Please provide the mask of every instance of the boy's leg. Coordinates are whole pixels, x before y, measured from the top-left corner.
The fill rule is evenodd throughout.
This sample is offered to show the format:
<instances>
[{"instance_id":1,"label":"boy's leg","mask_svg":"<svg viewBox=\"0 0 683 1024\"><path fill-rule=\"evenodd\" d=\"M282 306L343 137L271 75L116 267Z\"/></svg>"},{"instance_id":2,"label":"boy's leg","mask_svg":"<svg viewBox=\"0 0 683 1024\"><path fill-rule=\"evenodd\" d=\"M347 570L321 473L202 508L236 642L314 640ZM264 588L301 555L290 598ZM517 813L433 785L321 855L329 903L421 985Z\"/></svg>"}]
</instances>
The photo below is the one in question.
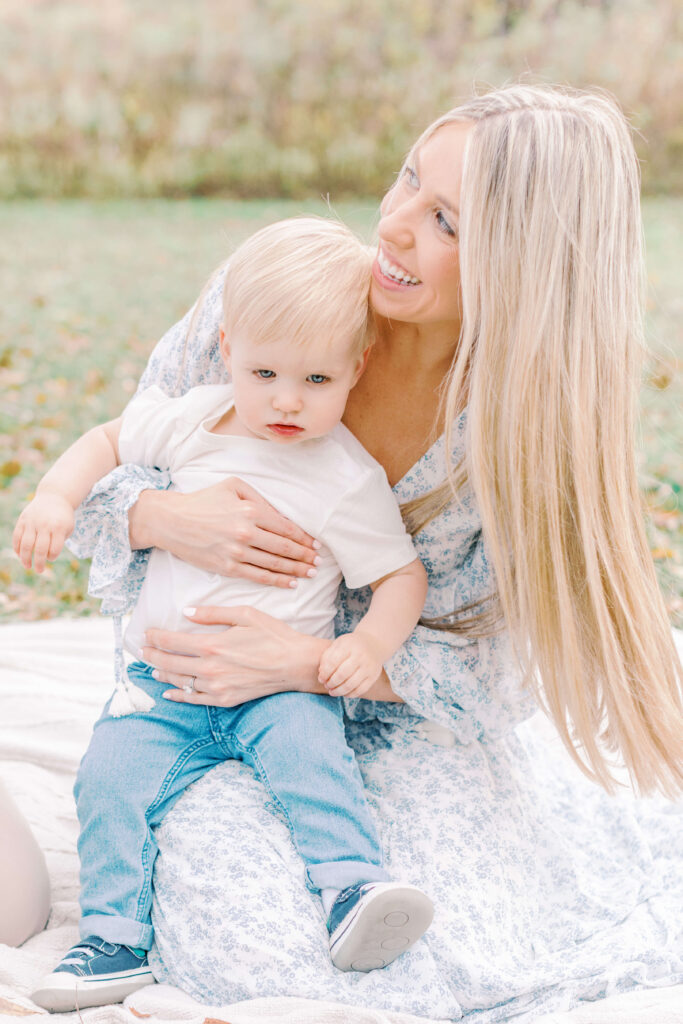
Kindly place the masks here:
<instances>
[{"instance_id":1,"label":"boy's leg","mask_svg":"<svg viewBox=\"0 0 683 1024\"><path fill-rule=\"evenodd\" d=\"M415 943L428 928L434 915L431 900L415 886L392 883L382 865L381 849L354 754L346 742L341 701L325 695L282 693L231 709L225 714L214 708L226 741L232 745L234 756L250 762L285 814L296 846L305 863L310 888L337 891L327 923L332 961L340 970L369 971L386 966Z\"/></svg>"},{"instance_id":2,"label":"boy's leg","mask_svg":"<svg viewBox=\"0 0 683 1024\"><path fill-rule=\"evenodd\" d=\"M368 805L360 772L353 752L347 744L344 730L342 702L326 695L289 692L272 695L231 709L213 709L210 713L233 756L252 765L266 787L282 809L290 827L295 845L306 865L309 886L313 889L343 889L358 882L383 881L389 877L382 865L381 846Z\"/></svg>"},{"instance_id":3,"label":"boy's leg","mask_svg":"<svg viewBox=\"0 0 683 1024\"><path fill-rule=\"evenodd\" d=\"M109 942L148 950L153 942L150 919L152 870L157 851L153 830L188 785L226 757L212 736L205 708L164 700L161 695L167 686L152 679L150 668L137 664L131 667L132 680L155 698L155 705L149 712L113 718L105 711L97 724L78 773L75 790L81 832L78 847L81 864L81 937L97 936Z\"/></svg>"}]
</instances>

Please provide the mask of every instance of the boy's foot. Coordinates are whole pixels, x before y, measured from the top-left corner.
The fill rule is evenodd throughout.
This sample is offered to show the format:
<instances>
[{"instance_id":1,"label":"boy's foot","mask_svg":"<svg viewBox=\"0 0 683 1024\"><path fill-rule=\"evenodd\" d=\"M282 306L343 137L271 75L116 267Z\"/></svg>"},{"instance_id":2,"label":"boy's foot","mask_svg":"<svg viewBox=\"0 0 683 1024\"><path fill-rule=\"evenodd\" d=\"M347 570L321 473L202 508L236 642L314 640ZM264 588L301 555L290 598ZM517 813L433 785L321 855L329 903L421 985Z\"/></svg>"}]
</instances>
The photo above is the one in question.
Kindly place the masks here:
<instances>
[{"instance_id":1,"label":"boy's foot","mask_svg":"<svg viewBox=\"0 0 683 1024\"><path fill-rule=\"evenodd\" d=\"M386 966L414 944L430 926L434 913L432 901L417 887L395 883L370 883L358 883L341 891L332 906L327 924L330 935L330 952L333 964L340 970L366 972Z\"/></svg>"},{"instance_id":2,"label":"boy's foot","mask_svg":"<svg viewBox=\"0 0 683 1024\"><path fill-rule=\"evenodd\" d=\"M31 998L37 1005L54 1012L60 1012L121 1002L127 995L146 985L154 983L154 979L148 963L146 951L133 949L123 945L108 942L96 936L90 936L72 948L52 973L43 979L37 989L31 994Z\"/></svg>"}]
</instances>

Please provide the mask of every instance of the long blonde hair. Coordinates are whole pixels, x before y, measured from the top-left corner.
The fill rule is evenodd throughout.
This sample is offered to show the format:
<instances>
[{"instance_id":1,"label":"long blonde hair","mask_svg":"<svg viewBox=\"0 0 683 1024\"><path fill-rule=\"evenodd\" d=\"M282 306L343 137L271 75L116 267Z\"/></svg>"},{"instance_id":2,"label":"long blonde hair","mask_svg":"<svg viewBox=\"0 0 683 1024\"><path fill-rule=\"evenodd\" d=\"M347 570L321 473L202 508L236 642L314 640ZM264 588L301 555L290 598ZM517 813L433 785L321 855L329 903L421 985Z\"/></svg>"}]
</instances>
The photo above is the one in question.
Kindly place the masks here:
<instances>
[{"instance_id":1,"label":"long blonde hair","mask_svg":"<svg viewBox=\"0 0 683 1024\"><path fill-rule=\"evenodd\" d=\"M621 756L636 789L676 794L683 789L682 674L644 531L635 462L637 393L642 369L642 257L638 164L625 118L607 95L536 86L512 86L471 100L433 123L416 143L416 149L444 125L471 121L462 182L460 244L463 327L445 398L447 435L466 395L468 440L465 473L478 501L488 553L494 567L500 606L526 679L555 722L570 753L586 773L610 791L614 790L613 753ZM464 475L451 468L451 483L456 490Z\"/></svg>"}]
</instances>

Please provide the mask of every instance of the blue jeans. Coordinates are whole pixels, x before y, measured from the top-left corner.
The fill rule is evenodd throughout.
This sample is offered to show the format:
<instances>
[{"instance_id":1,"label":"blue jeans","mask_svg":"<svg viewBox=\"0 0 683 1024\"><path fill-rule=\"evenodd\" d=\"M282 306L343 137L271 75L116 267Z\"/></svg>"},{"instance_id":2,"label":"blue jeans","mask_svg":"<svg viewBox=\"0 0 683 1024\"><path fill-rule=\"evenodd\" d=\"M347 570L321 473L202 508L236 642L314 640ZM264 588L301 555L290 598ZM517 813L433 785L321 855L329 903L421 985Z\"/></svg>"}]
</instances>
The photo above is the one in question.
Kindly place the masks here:
<instances>
[{"instance_id":1,"label":"blue jeans","mask_svg":"<svg viewBox=\"0 0 683 1024\"><path fill-rule=\"evenodd\" d=\"M250 764L286 817L296 849L304 861L309 889L343 888L356 882L387 880L376 830L368 809L362 779L354 756L345 739L341 701L325 695L286 692L251 701L233 708L207 707L167 701L161 695L169 686L151 678L152 667L137 661L128 668L131 679L157 701L150 712L118 718L109 717L106 705L79 770L75 790L81 832L78 846L81 863L81 937L96 935L108 941L148 949L154 935L150 920L152 875L157 849L153 831L186 788L211 768L230 758Z\"/></svg>"}]
</instances>

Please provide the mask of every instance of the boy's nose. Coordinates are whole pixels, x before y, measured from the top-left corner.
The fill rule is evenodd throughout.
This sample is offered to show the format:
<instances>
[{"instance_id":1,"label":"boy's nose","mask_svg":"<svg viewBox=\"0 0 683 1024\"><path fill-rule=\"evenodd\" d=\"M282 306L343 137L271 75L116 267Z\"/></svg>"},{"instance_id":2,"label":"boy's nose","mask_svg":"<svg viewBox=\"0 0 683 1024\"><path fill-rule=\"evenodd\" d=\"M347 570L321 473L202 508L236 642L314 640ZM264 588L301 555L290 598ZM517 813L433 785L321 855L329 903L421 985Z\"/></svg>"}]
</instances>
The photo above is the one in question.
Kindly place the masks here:
<instances>
[{"instance_id":1,"label":"boy's nose","mask_svg":"<svg viewBox=\"0 0 683 1024\"><path fill-rule=\"evenodd\" d=\"M276 411L283 413L295 413L301 411L303 404L301 397L295 390L283 390L273 397L273 406Z\"/></svg>"}]
</instances>

